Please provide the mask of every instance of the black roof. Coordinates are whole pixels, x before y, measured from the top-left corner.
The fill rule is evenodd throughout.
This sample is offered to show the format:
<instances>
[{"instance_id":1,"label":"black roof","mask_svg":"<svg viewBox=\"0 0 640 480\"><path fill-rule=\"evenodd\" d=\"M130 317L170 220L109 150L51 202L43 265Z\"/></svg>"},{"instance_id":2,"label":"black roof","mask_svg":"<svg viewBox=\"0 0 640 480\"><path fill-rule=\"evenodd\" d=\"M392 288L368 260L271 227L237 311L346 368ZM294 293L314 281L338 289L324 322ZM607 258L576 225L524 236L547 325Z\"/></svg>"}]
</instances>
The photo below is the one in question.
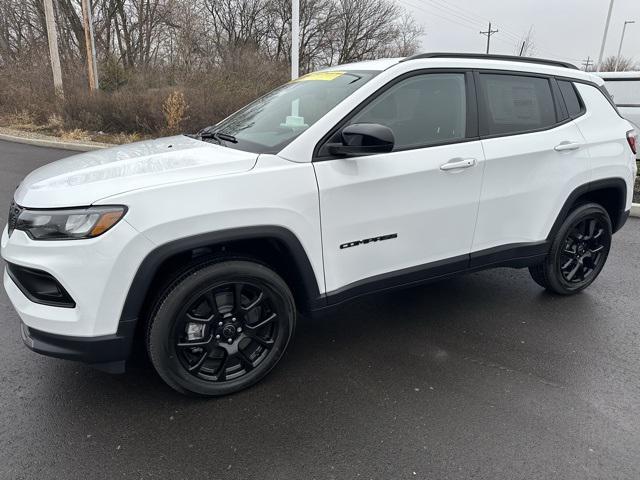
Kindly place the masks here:
<instances>
[{"instance_id":1,"label":"black roof","mask_svg":"<svg viewBox=\"0 0 640 480\"><path fill-rule=\"evenodd\" d=\"M576 66L570 63L554 60L544 59L532 57L505 55L491 54L464 53L431 52L433 53L424 53L418 54L404 58L401 62L417 59L430 58L465 58L476 59L499 60L522 62L540 64L544 64L554 66L558 66L578 70Z\"/></svg>"}]
</instances>

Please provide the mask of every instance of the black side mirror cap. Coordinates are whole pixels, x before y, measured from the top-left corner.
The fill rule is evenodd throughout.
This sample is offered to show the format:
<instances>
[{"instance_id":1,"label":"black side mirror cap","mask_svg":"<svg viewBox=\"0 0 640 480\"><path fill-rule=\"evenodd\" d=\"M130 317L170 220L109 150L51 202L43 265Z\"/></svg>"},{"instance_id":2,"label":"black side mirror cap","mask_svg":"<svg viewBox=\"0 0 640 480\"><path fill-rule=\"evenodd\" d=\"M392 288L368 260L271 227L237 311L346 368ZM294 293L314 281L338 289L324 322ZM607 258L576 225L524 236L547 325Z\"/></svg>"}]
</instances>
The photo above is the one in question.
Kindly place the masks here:
<instances>
[{"instance_id":1,"label":"black side mirror cap","mask_svg":"<svg viewBox=\"0 0 640 480\"><path fill-rule=\"evenodd\" d=\"M332 155L341 156L358 156L392 152L395 142L394 134L390 128L379 124L367 123L347 125L341 132L342 144L332 144L328 145L329 151Z\"/></svg>"}]
</instances>

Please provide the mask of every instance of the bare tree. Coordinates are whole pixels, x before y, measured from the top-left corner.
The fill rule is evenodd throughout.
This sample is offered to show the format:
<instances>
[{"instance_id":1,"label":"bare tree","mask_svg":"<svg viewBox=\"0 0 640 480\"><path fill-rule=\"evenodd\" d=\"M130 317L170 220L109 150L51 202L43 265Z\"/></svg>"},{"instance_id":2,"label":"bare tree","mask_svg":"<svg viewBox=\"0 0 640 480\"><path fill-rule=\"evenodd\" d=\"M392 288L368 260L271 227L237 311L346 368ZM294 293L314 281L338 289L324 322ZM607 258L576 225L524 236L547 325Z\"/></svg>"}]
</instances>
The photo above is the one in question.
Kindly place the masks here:
<instances>
[{"instance_id":1,"label":"bare tree","mask_svg":"<svg viewBox=\"0 0 640 480\"><path fill-rule=\"evenodd\" d=\"M535 37L533 27L532 25L527 33L527 34L523 36L516 46L514 51L515 55L524 56L534 56L536 52Z\"/></svg>"},{"instance_id":2,"label":"bare tree","mask_svg":"<svg viewBox=\"0 0 640 480\"><path fill-rule=\"evenodd\" d=\"M617 71L629 71L638 69L640 67L632 58L626 57L621 56L619 60L616 55L612 55L605 58L602 62L599 68L600 71L616 71L616 63L617 65Z\"/></svg>"},{"instance_id":3,"label":"bare tree","mask_svg":"<svg viewBox=\"0 0 640 480\"><path fill-rule=\"evenodd\" d=\"M46 45L46 35L44 14L42 2L15 0L1 0L0 5L0 65L18 60L20 56L29 57Z\"/></svg>"},{"instance_id":4,"label":"bare tree","mask_svg":"<svg viewBox=\"0 0 640 480\"><path fill-rule=\"evenodd\" d=\"M381 49L381 56L392 57L403 57L412 55L418 52L422 44L422 38L424 34L424 29L421 25L417 24L413 16L406 12L401 15L399 19L395 24L397 31L395 35L395 39L387 46Z\"/></svg>"},{"instance_id":5,"label":"bare tree","mask_svg":"<svg viewBox=\"0 0 640 480\"><path fill-rule=\"evenodd\" d=\"M186 75L222 66L233 69L247 63L246 59L287 63L290 59L291 33L291 0L91 0L97 54L102 67L115 68L118 64L125 70L156 68L168 69L175 74ZM300 55L301 71L307 71L329 65L384 56L404 56L415 52L420 46L423 29L393 0L301 0L300 31ZM28 56L30 51L37 52L46 44L42 0L0 0L0 63L5 64ZM68 68L79 65L86 55L80 0L57 0L56 14L63 62Z\"/></svg>"}]
</instances>

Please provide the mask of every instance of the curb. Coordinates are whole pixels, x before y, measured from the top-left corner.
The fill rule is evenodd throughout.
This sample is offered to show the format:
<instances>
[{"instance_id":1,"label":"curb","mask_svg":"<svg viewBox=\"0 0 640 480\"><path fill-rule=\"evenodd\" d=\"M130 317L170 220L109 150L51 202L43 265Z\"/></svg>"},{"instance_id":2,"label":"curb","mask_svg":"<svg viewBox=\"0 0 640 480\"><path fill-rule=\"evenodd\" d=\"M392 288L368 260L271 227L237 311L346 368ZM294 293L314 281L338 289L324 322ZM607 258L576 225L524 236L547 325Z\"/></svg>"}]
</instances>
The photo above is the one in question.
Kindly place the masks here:
<instances>
[{"instance_id":1,"label":"curb","mask_svg":"<svg viewBox=\"0 0 640 480\"><path fill-rule=\"evenodd\" d=\"M68 142L36 138L30 138L0 133L0 140L1 140L30 145L35 146L53 148L83 152L106 148L110 147L110 145L105 145L96 143L92 144Z\"/></svg>"},{"instance_id":2,"label":"curb","mask_svg":"<svg viewBox=\"0 0 640 480\"><path fill-rule=\"evenodd\" d=\"M631 217L640 218L640 204L636 203L633 203L631 207L630 215Z\"/></svg>"}]
</instances>

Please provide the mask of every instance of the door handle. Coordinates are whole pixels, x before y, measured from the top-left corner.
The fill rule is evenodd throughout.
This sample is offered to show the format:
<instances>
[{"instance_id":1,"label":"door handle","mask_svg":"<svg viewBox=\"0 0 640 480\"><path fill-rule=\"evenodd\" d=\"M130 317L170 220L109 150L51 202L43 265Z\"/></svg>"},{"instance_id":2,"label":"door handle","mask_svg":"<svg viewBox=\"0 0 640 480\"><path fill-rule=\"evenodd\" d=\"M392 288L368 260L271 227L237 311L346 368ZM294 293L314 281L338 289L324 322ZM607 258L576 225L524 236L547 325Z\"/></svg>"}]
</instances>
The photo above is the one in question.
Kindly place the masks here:
<instances>
[{"instance_id":1,"label":"door handle","mask_svg":"<svg viewBox=\"0 0 640 480\"><path fill-rule=\"evenodd\" d=\"M575 142L564 141L554 147L554 150L559 151L567 151L576 150L580 148L582 144Z\"/></svg>"},{"instance_id":2,"label":"door handle","mask_svg":"<svg viewBox=\"0 0 640 480\"><path fill-rule=\"evenodd\" d=\"M467 168L475 166L477 162L475 158L469 158L463 159L457 158L453 159L446 163L441 165L440 168L443 172L444 171Z\"/></svg>"}]
</instances>

